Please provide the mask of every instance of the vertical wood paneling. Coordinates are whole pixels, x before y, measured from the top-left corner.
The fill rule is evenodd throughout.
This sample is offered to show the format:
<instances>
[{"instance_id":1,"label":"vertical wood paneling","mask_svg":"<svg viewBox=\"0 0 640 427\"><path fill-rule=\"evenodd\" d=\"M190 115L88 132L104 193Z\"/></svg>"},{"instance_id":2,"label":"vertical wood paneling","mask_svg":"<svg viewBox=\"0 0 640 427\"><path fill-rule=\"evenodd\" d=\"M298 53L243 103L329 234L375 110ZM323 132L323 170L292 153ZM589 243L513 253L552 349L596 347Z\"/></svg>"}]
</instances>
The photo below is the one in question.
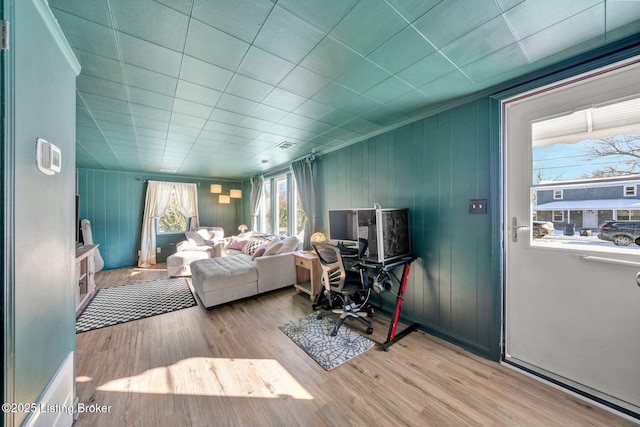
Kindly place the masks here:
<instances>
[{"instance_id":1,"label":"vertical wood paneling","mask_svg":"<svg viewBox=\"0 0 640 427\"><path fill-rule=\"evenodd\" d=\"M493 318L498 307L494 307L494 287L500 283L492 283L492 256L498 249L492 248L491 215L472 215L468 213L468 199L490 198L491 180L491 154L489 120L489 99L481 99L399 128L338 151L320 157L317 164L321 215L323 222L318 226L326 231L328 227L325 211L329 209L370 206L376 201L383 207L410 207L413 252L418 258L413 265L402 314L405 320L419 322L425 329L477 352L489 355L499 336ZM392 309L393 295L384 295L385 309Z\"/></svg>"}]
</instances>

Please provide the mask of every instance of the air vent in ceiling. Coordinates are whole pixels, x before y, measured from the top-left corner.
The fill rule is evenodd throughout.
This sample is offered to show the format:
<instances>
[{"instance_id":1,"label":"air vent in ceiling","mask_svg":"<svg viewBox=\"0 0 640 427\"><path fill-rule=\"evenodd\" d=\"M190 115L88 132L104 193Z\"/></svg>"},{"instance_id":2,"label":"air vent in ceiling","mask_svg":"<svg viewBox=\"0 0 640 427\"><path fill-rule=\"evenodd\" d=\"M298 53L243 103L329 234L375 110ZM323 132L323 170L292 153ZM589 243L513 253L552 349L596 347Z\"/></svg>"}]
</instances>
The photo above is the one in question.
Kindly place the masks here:
<instances>
[{"instance_id":1,"label":"air vent in ceiling","mask_svg":"<svg viewBox=\"0 0 640 427\"><path fill-rule=\"evenodd\" d=\"M277 145L276 144L276 148L280 148L282 150L290 149L296 145L297 144L292 142L286 141L284 141Z\"/></svg>"}]
</instances>

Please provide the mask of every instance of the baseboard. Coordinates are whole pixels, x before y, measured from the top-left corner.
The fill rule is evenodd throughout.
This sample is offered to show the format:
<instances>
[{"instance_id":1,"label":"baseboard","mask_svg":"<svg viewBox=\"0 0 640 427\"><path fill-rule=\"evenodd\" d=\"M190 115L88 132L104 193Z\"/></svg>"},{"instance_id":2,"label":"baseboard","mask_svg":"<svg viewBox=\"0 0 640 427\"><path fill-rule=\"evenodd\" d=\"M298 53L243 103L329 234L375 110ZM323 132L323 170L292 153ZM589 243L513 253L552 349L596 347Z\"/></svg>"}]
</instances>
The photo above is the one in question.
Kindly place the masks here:
<instances>
[{"instance_id":1,"label":"baseboard","mask_svg":"<svg viewBox=\"0 0 640 427\"><path fill-rule=\"evenodd\" d=\"M46 388L36 406L37 410L30 414L23 424L24 427L66 427L71 426L74 420L74 353L72 350L67 356Z\"/></svg>"}]
</instances>

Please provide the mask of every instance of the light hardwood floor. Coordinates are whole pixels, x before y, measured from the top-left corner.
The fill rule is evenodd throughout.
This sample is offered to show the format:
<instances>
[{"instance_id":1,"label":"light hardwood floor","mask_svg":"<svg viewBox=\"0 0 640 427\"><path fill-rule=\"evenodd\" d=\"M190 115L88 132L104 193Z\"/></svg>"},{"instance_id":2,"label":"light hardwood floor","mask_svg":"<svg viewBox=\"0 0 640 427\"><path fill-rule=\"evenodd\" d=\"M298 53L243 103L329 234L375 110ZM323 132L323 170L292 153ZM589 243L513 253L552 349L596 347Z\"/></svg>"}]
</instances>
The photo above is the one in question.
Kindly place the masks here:
<instances>
[{"instance_id":1,"label":"light hardwood floor","mask_svg":"<svg viewBox=\"0 0 640 427\"><path fill-rule=\"evenodd\" d=\"M283 290L208 310L199 306L89 332L78 334L76 359L77 393L81 404L107 406L109 413L81 413L76 426L467 426L629 426L633 423L491 361L486 360L421 332L413 332L384 352L378 346L330 371L326 371L309 357L278 329L279 325L312 312L309 297L288 288ZM163 264L154 269L123 269L100 272L97 276L98 288L166 277ZM379 343L385 341L389 319L377 314L373 340Z\"/></svg>"}]
</instances>

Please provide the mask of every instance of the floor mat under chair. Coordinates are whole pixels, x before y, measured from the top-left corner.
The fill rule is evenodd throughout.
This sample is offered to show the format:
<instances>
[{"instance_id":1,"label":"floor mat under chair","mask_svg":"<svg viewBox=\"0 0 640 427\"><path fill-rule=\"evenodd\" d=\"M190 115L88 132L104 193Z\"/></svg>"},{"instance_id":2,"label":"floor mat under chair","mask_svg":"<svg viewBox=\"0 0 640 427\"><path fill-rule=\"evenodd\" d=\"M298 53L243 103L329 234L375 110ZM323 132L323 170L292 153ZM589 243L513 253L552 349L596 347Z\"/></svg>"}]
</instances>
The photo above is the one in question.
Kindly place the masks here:
<instances>
[{"instance_id":1,"label":"floor mat under chair","mask_svg":"<svg viewBox=\"0 0 640 427\"><path fill-rule=\"evenodd\" d=\"M326 370L332 369L363 353L375 345L373 341L350 329L344 323L339 329L335 337L330 335L337 321L326 315L321 319L317 319L317 312L301 318L279 326L279 329L307 353L312 358Z\"/></svg>"},{"instance_id":2,"label":"floor mat under chair","mask_svg":"<svg viewBox=\"0 0 640 427\"><path fill-rule=\"evenodd\" d=\"M190 289L187 280L183 278L168 278L100 289L85 310L76 320L76 333L84 332L170 312L194 306L196 302Z\"/></svg>"}]
</instances>

